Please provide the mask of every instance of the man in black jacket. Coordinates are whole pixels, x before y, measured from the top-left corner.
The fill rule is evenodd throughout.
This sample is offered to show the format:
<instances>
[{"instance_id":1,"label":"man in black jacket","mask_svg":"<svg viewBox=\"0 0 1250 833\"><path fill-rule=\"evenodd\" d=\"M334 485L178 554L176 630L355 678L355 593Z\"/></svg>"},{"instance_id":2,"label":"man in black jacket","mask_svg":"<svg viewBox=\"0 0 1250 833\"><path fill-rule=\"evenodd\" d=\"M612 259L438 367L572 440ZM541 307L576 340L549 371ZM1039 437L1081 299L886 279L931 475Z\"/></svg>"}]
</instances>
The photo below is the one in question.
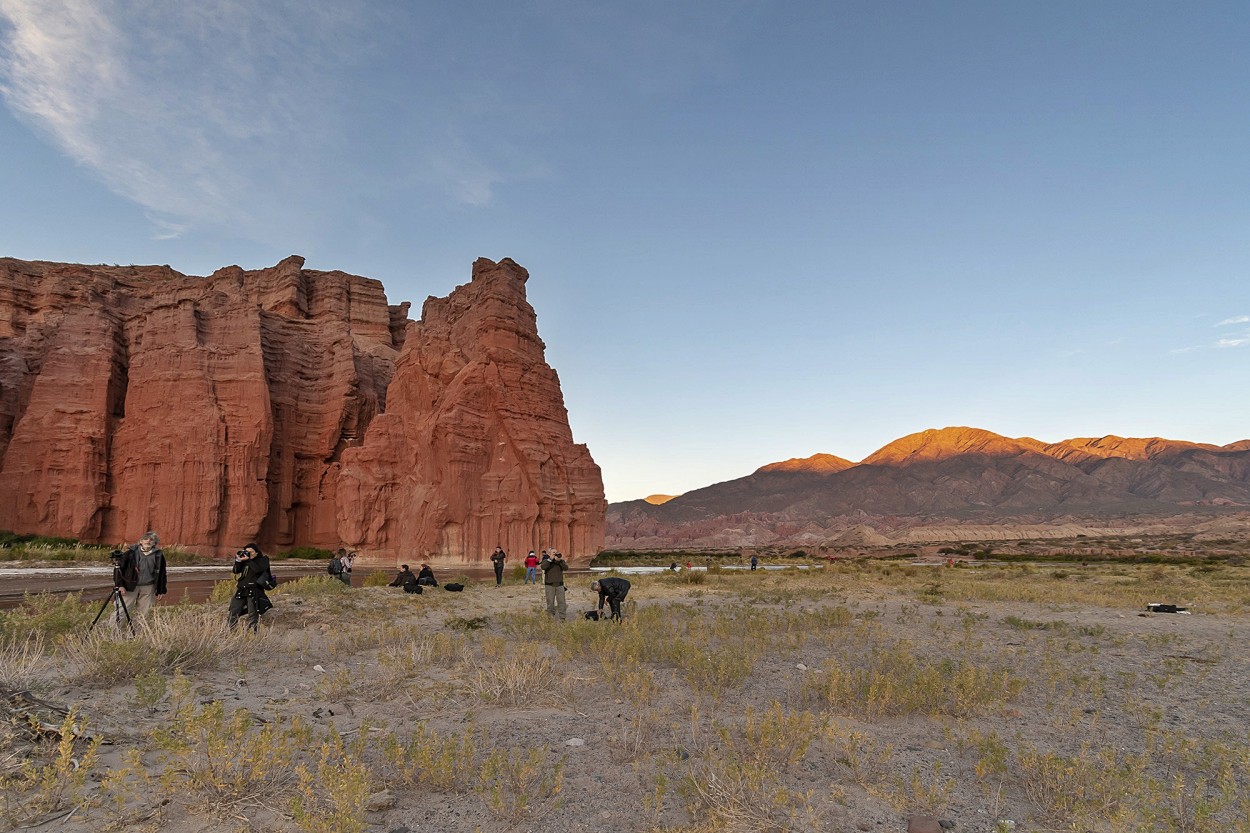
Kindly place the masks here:
<instances>
[{"instance_id":1,"label":"man in black jacket","mask_svg":"<svg viewBox=\"0 0 1250 833\"><path fill-rule=\"evenodd\" d=\"M167 571L165 555L160 547L157 532L149 531L134 545L123 550L114 576L116 586L123 596L127 593L134 593L130 608L137 619L144 619L157 600L163 598L167 591Z\"/></svg>"},{"instance_id":2,"label":"man in black jacket","mask_svg":"<svg viewBox=\"0 0 1250 833\"><path fill-rule=\"evenodd\" d=\"M257 630L260 615L273 607L265 592L274 587L275 583L270 568L269 559L263 555L256 544L250 543L236 554L232 572L238 575L236 593L230 603L228 622L232 630L236 625L238 620L243 613L248 613L248 627L253 631Z\"/></svg>"},{"instance_id":3,"label":"man in black jacket","mask_svg":"<svg viewBox=\"0 0 1250 833\"><path fill-rule=\"evenodd\" d=\"M610 618L618 622L622 621L621 606L629 591L631 585L628 580L616 577L608 577L591 582L591 590L599 593L598 612L602 616L605 601L609 602L611 613Z\"/></svg>"},{"instance_id":4,"label":"man in black jacket","mask_svg":"<svg viewBox=\"0 0 1250 833\"><path fill-rule=\"evenodd\" d=\"M417 584L417 577L411 571L408 564L403 564L401 570L394 579L388 586L393 587L402 587L409 584Z\"/></svg>"}]
</instances>

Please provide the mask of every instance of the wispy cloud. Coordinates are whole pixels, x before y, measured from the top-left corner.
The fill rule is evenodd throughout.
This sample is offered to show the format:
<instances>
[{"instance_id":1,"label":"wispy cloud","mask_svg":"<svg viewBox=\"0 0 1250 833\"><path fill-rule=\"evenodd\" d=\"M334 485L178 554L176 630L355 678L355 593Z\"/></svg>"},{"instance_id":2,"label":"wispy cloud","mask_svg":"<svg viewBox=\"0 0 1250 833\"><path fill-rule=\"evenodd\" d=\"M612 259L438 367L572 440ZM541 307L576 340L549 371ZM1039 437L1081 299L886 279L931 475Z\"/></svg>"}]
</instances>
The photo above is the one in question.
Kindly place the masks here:
<instances>
[{"instance_id":1,"label":"wispy cloud","mask_svg":"<svg viewBox=\"0 0 1250 833\"><path fill-rule=\"evenodd\" d=\"M309 3L298 0L268 0L264 4L235 0L158 4L126 0L0 0L0 93L13 112L102 179L110 189L146 208L160 236L175 236L196 223L245 223L262 211L266 190L282 190L324 145L337 139L338 125L324 115L334 88L334 69L348 59L344 46L359 0Z\"/></svg>"},{"instance_id":2,"label":"wispy cloud","mask_svg":"<svg viewBox=\"0 0 1250 833\"><path fill-rule=\"evenodd\" d=\"M1250 332L1241 336L1222 338L1217 341L1215 346L1219 348L1229 348L1240 347L1250 345Z\"/></svg>"},{"instance_id":3,"label":"wispy cloud","mask_svg":"<svg viewBox=\"0 0 1250 833\"><path fill-rule=\"evenodd\" d=\"M1217 327L1241 324L1250 323L1250 315L1243 315L1239 316L1231 317L1218 322L1215 326Z\"/></svg>"}]
</instances>

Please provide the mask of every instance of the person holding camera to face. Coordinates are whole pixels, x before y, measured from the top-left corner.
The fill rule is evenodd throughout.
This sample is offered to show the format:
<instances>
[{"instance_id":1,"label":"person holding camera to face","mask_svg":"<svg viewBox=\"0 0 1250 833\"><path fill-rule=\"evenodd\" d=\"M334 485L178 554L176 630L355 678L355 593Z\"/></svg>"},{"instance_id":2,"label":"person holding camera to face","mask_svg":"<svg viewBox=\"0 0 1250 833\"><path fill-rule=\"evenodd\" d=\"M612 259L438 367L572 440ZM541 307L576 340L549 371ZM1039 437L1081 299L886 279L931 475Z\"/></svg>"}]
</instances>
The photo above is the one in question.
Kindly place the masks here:
<instances>
[{"instance_id":1,"label":"person holding camera to face","mask_svg":"<svg viewBox=\"0 0 1250 833\"><path fill-rule=\"evenodd\" d=\"M546 610L549 616L556 617L561 622L565 622L567 618L566 590L564 584L564 573L568 569L568 565L563 556L556 550L552 550L549 557L539 565L544 574L544 587L546 599Z\"/></svg>"},{"instance_id":2,"label":"person holding camera to face","mask_svg":"<svg viewBox=\"0 0 1250 833\"><path fill-rule=\"evenodd\" d=\"M230 627L234 629L239 618L246 612L248 618L248 627L254 632L258 629L259 616L273 607L265 592L277 585L270 569L269 560L254 543L250 543L236 553L232 570L238 576L236 593L231 599L228 622Z\"/></svg>"},{"instance_id":3,"label":"person holding camera to face","mask_svg":"<svg viewBox=\"0 0 1250 833\"><path fill-rule=\"evenodd\" d=\"M157 533L149 530L135 545L117 550L110 556L114 563L114 584L119 594L134 593L130 606L136 618L144 619L157 600L163 598L167 591L167 571L165 555L160 547ZM120 605L116 620L121 624Z\"/></svg>"}]
</instances>

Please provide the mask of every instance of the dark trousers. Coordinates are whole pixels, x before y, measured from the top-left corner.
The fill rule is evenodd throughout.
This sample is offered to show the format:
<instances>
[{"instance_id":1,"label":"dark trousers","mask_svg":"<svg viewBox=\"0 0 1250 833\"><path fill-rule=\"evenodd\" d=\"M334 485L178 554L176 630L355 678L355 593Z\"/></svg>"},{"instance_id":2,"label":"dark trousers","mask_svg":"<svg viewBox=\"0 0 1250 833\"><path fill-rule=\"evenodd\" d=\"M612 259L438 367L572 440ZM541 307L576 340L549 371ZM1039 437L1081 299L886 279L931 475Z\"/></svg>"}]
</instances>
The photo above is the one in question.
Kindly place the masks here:
<instances>
[{"instance_id":1,"label":"dark trousers","mask_svg":"<svg viewBox=\"0 0 1250 833\"><path fill-rule=\"evenodd\" d=\"M231 601L229 610L228 623L231 629L235 628L238 620L245 612L248 617L247 626L253 631L258 630L259 610L257 598L251 594L236 593Z\"/></svg>"},{"instance_id":2,"label":"dark trousers","mask_svg":"<svg viewBox=\"0 0 1250 833\"><path fill-rule=\"evenodd\" d=\"M622 595L621 597L607 597L606 601L610 605L611 614L609 618L618 622L622 621L622 617L621 606L626 596Z\"/></svg>"},{"instance_id":3,"label":"dark trousers","mask_svg":"<svg viewBox=\"0 0 1250 833\"><path fill-rule=\"evenodd\" d=\"M494 562L494 570L497 586L502 584L503 573L504 569L504 564L501 560Z\"/></svg>"}]
</instances>

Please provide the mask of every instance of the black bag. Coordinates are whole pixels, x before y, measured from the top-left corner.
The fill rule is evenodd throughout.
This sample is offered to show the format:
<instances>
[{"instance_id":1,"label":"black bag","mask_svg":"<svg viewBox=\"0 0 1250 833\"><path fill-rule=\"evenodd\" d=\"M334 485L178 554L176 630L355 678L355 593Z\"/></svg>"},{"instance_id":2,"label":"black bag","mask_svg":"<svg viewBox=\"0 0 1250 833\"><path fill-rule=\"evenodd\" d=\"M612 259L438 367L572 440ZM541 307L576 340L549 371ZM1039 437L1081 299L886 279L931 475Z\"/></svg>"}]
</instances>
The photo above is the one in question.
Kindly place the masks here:
<instances>
[{"instance_id":1,"label":"black bag","mask_svg":"<svg viewBox=\"0 0 1250 833\"><path fill-rule=\"evenodd\" d=\"M327 566L327 570L328 574L336 576L340 575L343 570L343 566L342 561L336 557L331 559Z\"/></svg>"},{"instance_id":2,"label":"black bag","mask_svg":"<svg viewBox=\"0 0 1250 833\"><path fill-rule=\"evenodd\" d=\"M592 621L599 621L601 617L599 610L592 610L590 611L586 611L584 615L585 619Z\"/></svg>"},{"instance_id":3,"label":"black bag","mask_svg":"<svg viewBox=\"0 0 1250 833\"><path fill-rule=\"evenodd\" d=\"M464 589L464 585L459 583L450 583L443 585L444 589L451 592L462 592Z\"/></svg>"},{"instance_id":4,"label":"black bag","mask_svg":"<svg viewBox=\"0 0 1250 833\"><path fill-rule=\"evenodd\" d=\"M422 586L414 582L410 582L403 585L403 589L405 593L416 594L422 594L423 590Z\"/></svg>"}]
</instances>

